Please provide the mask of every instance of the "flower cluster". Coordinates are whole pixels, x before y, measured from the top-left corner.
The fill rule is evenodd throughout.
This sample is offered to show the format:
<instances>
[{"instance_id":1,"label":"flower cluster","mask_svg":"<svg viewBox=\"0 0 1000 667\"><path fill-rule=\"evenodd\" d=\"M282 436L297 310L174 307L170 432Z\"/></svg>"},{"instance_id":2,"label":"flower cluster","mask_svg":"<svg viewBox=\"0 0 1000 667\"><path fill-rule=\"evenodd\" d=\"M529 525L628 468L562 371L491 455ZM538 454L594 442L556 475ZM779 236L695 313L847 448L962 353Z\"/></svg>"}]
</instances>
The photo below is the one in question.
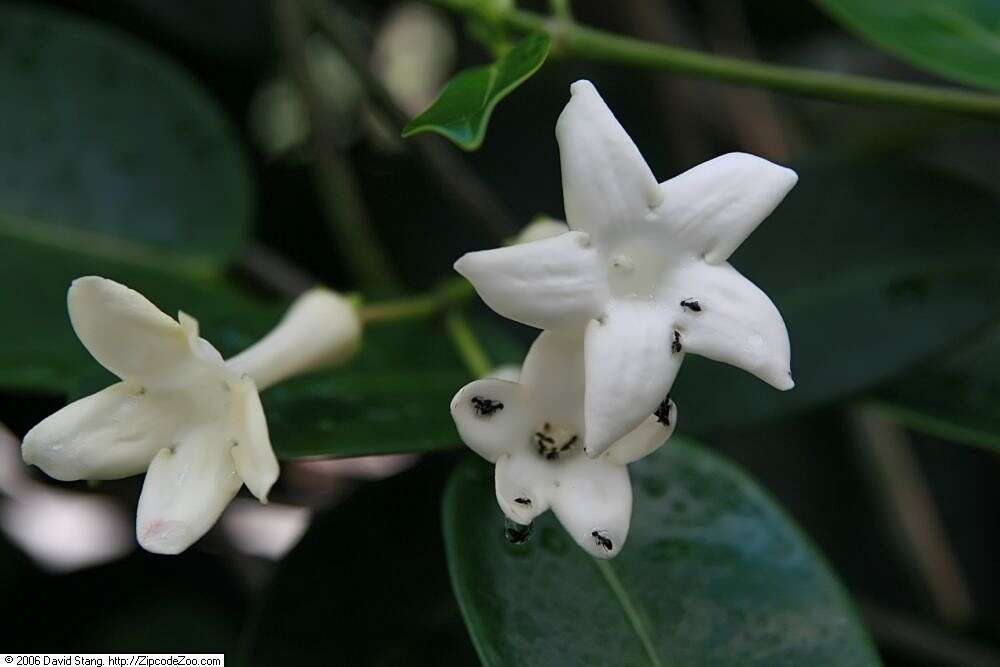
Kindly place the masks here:
<instances>
[{"instance_id":1,"label":"flower cluster","mask_svg":"<svg viewBox=\"0 0 1000 667\"><path fill-rule=\"evenodd\" d=\"M92 356L122 381L70 404L41 422L24 437L22 459L58 480L108 480L146 473L137 513L136 528L139 543L150 552L172 554L183 551L210 529L243 484L263 503L279 474L258 392L292 375L346 358L356 349L362 328L355 308L344 298L326 289L314 289L297 300L279 325L259 342L227 362L199 333L198 321L183 312L175 321L137 292L111 280L92 276L75 280L68 292L68 307L73 329Z\"/></svg>"},{"instance_id":2,"label":"flower cluster","mask_svg":"<svg viewBox=\"0 0 1000 667\"><path fill-rule=\"evenodd\" d=\"M632 496L626 465L656 450L669 438L677 421L677 408L668 396L684 356L690 352L740 367L782 391L792 388L789 339L784 322L771 300L726 261L744 240L774 209L798 180L795 172L749 154L731 153L711 160L659 184L638 150L589 81L578 81L571 86L571 98L556 124L568 229L549 223L528 241L502 248L465 254L455 265L489 306L504 317L544 330L528 353L519 382L483 378L460 389L450 408L465 444L496 466L496 498L507 519L524 526L550 507L578 544L594 557L609 558L619 554L628 533Z\"/></svg>"}]
</instances>

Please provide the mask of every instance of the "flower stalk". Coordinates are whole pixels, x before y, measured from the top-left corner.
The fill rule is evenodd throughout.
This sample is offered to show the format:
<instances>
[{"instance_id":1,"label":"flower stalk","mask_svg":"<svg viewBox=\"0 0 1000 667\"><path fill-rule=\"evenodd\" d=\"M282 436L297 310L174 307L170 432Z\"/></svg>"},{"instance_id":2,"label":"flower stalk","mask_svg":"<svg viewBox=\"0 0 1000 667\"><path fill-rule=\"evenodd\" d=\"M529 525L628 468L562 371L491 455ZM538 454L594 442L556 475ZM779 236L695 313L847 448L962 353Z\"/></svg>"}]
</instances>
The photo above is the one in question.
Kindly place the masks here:
<instances>
[{"instance_id":1,"label":"flower stalk","mask_svg":"<svg viewBox=\"0 0 1000 667\"><path fill-rule=\"evenodd\" d=\"M552 36L555 54L597 62L624 64L766 88L780 92L841 102L902 106L949 112L1000 120L1000 96L946 87L904 83L848 74L831 73L796 67L767 64L653 43L587 27L561 18L551 18L533 12L510 8L500 12L485 13L481 3L474 0L432 0L440 6L485 20L493 20L506 27L526 32L547 32Z\"/></svg>"}]
</instances>

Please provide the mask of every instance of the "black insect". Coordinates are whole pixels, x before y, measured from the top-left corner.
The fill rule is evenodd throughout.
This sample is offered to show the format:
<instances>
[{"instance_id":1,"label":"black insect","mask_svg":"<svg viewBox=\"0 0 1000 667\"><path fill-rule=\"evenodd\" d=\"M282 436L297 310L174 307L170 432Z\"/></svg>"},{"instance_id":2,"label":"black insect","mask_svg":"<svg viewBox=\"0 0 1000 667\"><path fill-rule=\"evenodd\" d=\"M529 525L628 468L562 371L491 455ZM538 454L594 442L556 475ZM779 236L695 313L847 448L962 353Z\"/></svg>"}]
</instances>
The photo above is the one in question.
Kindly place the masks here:
<instances>
[{"instance_id":1,"label":"black insect","mask_svg":"<svg viewBox=\"0 0 1000 667\"><path fill-rule=\"evenodd\" d=\"M526 525L517 523L505 517L505 525L504 534L507 541L512 544L524 544L528 542L531 536L532 528L531 524Z\"/></svg>"},{"instance_id":2,"label":"black insect","mask_svg":"<svg viewBox=\"0 0 1000 667\"><path fill-rule=\"evenodd\" d=\"M673 339L671 347L673 353L678 353L682 351L682 346L680 338L680 333L676 329L673 333Z\"/></svg>"},{"instance_id":3,"label":"black insect","mask_svg":"<svg viewBox=\"0 0 1000 667\"><path fill-rule=\"evenodd\" d=\"M670 395L668 394L660 404L654 413L658 422L666 426L670 425L671 408L670 401Z\"/></svg>"},{"instance_id":4,"label":"black insect","mask_svg":"<svg viewBox=\"0 0 1000 667\"><path fill-rule=\"evenodd\" d=\"M518 504L526 506L531 506L532 502L529 498L519 497L514 499L514 502L518 503Z\"/></svg>"},{"instance_id":5,"label":"black insect","mask_svg":"<svg viewBox=\"0 0 1000 667\"><path fill-rule=\"evenodd\" d=\"M478 415L487 417L504 408L504 404L502 402L478 396L476 396L470 399L475 411Z\"/></svg>"},{"instance_id":6,"label":"black insect","mask_svg":"<svg viewBox=\"0 0 1000 667\"><path fill-rule=\"evenodd\" d=\"M700 303L696 300L690 299L686 299L679 301L682 308L690 310L694 312L701 312L702 310Z\"/></svg>"},{"instance_id":7,"label":"black insect","mask_svg":"<svg viewBox=\"0 0 1000 667\"><path fill-rule=\"evenodd\" d=\"M609 552L613 551L613 541L604 535L603 531L592 531L592 536L600 547Z\"/></svg>"}]
</instances>

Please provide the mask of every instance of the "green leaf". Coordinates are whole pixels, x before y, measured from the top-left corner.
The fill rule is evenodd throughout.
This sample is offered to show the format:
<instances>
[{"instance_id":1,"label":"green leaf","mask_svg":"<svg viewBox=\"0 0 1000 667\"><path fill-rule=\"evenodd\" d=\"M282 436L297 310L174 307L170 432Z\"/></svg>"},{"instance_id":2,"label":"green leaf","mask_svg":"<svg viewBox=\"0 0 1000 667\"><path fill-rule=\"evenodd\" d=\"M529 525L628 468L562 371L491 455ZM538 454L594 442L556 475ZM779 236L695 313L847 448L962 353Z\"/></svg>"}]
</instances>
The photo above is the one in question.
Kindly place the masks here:
<instances>
[{"instance_id":1,"label":"green leaf","mask_svg":"<svg viewBox=\"0 0 1000 667\"><path fill-rule=\"evenodd\" d=\"M930 367L917 370L898 381L875 392L874 399L887 415L913 429L957 442L1000 450L1000 332L995 332L947 359Z\"/></svg>"},{"instance_id":2,"label":"green leaf","mask_svg":"<svg viewBox=\"0 0 1000 667\"><path fill-rule=\"evenodd\" d=\"M316 516L308 532L278 568L245 635L247 665L314 664L355 665L474 665L475 657L450 588L440 534L440 495L448 470L438 462L425 463L394 478L366 486L340 506Z\"/></svg>"},{"instance_id":3,"label":"green leaf","mask_svg":"<svg viewBox=\"0 0 1000 667\"><path fill-rule=\"evenodd\" d=\"M120 31L59 11L7 5L0 7L0 84L5 100L0 110L0 244L16 239L140 265L200 275L218 271L240 248L248 231L254 200L249 170L233 130L219 108L193 79L164 57Z\"/></svg>"},{"instance_id":4,"label":"green leaf","mask_svg":"<svg viewBox=\"0 0 1000 667\"><path fill-rule=\"evenodd\" d=\"M814 0L836 20L849 29L916 66L953 80L1000 91L1000 5L994 0L894 0L881 2L868 0Z\"/></svg>"},{"instance_id":5,"label":"green leaf","mask_svg":"<svg viewBox=\"0 0 1000 667\"><path fill-rule=\"evenodd\" d=\"M413 322L366 330L362 353L347 365L277 386L267 391L262 398L267 416L272 442L279 457L285 459L314 456L340 457L407 452L419 452L458 447L459 442L448 406L457 389L469 381L469 377L443 331L435 323Z\"/></svg>"},{"instance_id":6,"label":"green leaf","mask_svg":"<svg viewBox=\"0 0 1000 667\"><path fill-rule=\"evenodd\" d=\"M496 104L524 82L538 70L547 56L550 48L550 39L547 34L539 33L524 38L506 54L491 65L477 67L465 70L453 78L430 107L411 121L403 130L402 137L408 137L421 132L435 132L444 136L466 150L475 150L482 144L490 116Z\"/></svg>"},{"instance_id":7,"label":"green leaf","mask_svg":"<svg viewBox=\"0 0 1000 667\"><path fill-rule=\"evenodd\" d=\"M595 561L579 549L549 512L536 521L533 540L524 546L508 545L503 536L502 517L494 496L492 467L472 458L456 471L447 489L444 504L445 540L453 586L483 664L490 667L568 665L649 665L653 667L708 665L837 665L842 667L879 664L878 658L843 589L816 549L766 493L735 466L695 445L675 439L660 451L631 466L635 500L629 539L620 555L612 561Z\"/></svg>"},{"instance_id":8,"label":"green leaf","mask_svg":"<svg viewBox=\"0 0 1000 667\"><path fill-rule=\"evenodd\" d=\"M974 334L1000 316L1000 294L995 288L1000 240L1000 226L996 225L997 198L984 190L927 168L896 164L856 162L802 167L799 184L771 217L758 228L732 258L733 264L772 297L786 321L792 344L792 372L797 385L790 392L777 392L741 370L696 357L687 358L673 393L678 405L680 427L688 433L738 428L840 400L886 382Z\"/></svg>"}]
</instances>

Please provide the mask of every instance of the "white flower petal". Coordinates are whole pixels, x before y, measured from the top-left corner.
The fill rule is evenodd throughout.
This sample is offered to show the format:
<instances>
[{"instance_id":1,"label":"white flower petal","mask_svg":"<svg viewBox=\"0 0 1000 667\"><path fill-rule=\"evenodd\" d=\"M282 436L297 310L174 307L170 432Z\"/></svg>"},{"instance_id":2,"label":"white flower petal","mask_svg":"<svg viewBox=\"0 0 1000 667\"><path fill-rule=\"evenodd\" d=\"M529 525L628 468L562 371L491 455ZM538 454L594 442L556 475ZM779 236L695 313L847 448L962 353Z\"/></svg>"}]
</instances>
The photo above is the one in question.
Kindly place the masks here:
<instances>
[{"instance_id":1,"label":"white flower petal","mask_svg":"<svg viewBox=\"0 0 1000 667\"><path fill-rule=\"evenodd\" d=\"M249 375L261 391L289 377L345 361L358 349L361 340L362 324L357 309L349 299L329 289L315 287L297 298L276 327L263 338L245 351L227 361L227 365L236 373Z\"/></svg>"},{"instance_id":2,"label":"white flower petal","mask_svg":"<svg viewBox=\"0 0 1000 667\"><path fill-rule=\"evenodd\" d=\"M623 466L636 461L650 454L666 443L675 430L677 422L677 411L676 406L672 400L668 404L669 408L663 411L663 416L653 415L648 418L638 427L610 447L603 456L614 464Z\"/></svg>"},{"instance_id":3,"label":"white flower petal","mask_svg":"<svg viewBox=\"0 0 1000 667\"><path fill-rule=\"evenodd\" d=\"M603 459L588 459L584 457L575 457L560 471L559 486L553 488L550 502L553 512L578 545L594 557L604 559L612 558L620 552L628 535L632 506L632 489L627 469Z\"/></svg>"},{"instance_id":4,"label":"white flower petal","mask_svg":"<svg viewBox=\"0 0 1000 667\"><path fill-rule=\"evenodd\" d=\"M600 315L608 297L607 274L598 253L589 243L588 236L580 232L571 232L553 238L491 250L467 253L455 263L455 269L472 283L483 300L496 312L506 317L537 328L550 329L581 326L589 319Z\"/></svg>"},{"instance_id":5,"label":"white flower petal","mask_svg":"<svg viewBox=\"0 0 1000 667\"><path fill-rule=\"evenodd\" d=\"M587 455L597 457L648 418L653 413L669 392L685 353L673 351L674 320L655 303L629 300L615 300L610 303L606 317L587 326L585 344L586 382L585 412L586 424L585 434Z\"/></svg>"},{"instance_id":6,"label":"white flower petal","mask_svg":"<svg viewBox=\"0 0 1000 667\"><path fill-rule=\"evenodd\" d=\"M47 418L28 432L22 444L22 456L26 464L35 465L52 478L64 481L84 479L115 479L143 473L160 448L170 445L176 431L186 418L171 402L159 400L151 393L125 383L117 383L92 395L73 402Z\"/></svg>"},{"instance_id":7,"label":"white flower petal","mask_svg":"<svg viewBox=\"0 0 1000 667\"><path fill-rule=\"evenodd\" d=\"M520 382L527 396L527 405L535 419L531 429L536 429L545 421L554 422L582 433L584 427L583 412L585 380L583 351L584 347L583 328L560 331L550 330L544 331L536 338L525 358L521 373Z\"/></svg>"},{"instance_id":8,"label":"white flower petal","mask_svg":"<svg viewBox=\"0 0 1000 667\"><path fill-rule=\"evenodd\" d=\"M218 429L203 427L174 449L162 449L153 460L147 473L139 501L136 523L137 537L141 546L152 553L179 554L200 538L211 528L242 485L230 452L231 443L220 442Z\"/></svg>"},{"instance_id":9,"label":"white flower petal","mask_svg":"<svg viewBox=\"0 0 1000 667\"><path fill-rule=\"evenodd\" d=\"M503 364L493 368L485 377L513 382L519 382L521 371L521 366L516 364Z\"/></svg>"},{"instance_id":10,"label":"white flower petal","mask_svg":"<svg viewBox=\"0 0 1000 667\"><path fill-rule=\"evenodd\" d=\"M521 244L550 238L561 235L569 231L568 225L564 222L543 216L540 216L525 226L517 236L513 239L512 244Z\"/></svg>"},{"instance_id":11,"label":"white flower petal","mask_svg":"<svg viewBox=\"0 0 1000 667\"><path fill-rule=\"evenodd\" d=\"M236 437L237 443L232 449L232 455L238 474L248 488L261 502L266 503L269 491L279 476L280 468L270 442L266 420L257 390L251 379L247 378L233 387L235 398L232 407L235 423L242 426L242 435Z\"/></svg>"},{"instance_id":12,"label":"white flower petal","mask_svg":"<svg viewBox=\"0 0 1000 667\"><path fill-rule=\"evenodd\" d=\"M501 455L496 461L495 478L496 495L500 508L509 519L523 525L529 524L539 515L549 508L548 498L553 487L553 463L523 448L517 448L510 454Z\"/></svg>"},{"instance_id":13,"label":"white flower petal","mask_svg":"<svg viewBox=\"0 0 1000 667\"><path fill-rule=\"evenodd\" d=\"M472 382L460 389L451 402L451 412L462 441L488 461L495 462L501 455L520 447L530 432L530 419L521 385L515 382L488 378Z\"/></svg>"},{"instance_id":14,"label":"white flower petal","mask_svg":"<svg viewBox=\"0 0 1000 667\"><path fill-rule=\"evenodd\" d=\"M620 225L630 225L645 220L662 201L662 194L653 175L637 147L619 123L591 83L584 79L571 84L571 98L557 121L556 132L560 153L565 212L571 228L599 234Z\"/></svg>"},{"instance_id":15,"label":"white flower petal","mask_svg":"<svg viewBox=\"0 0 1000 667\"><path fill-rule=\"evenodd\" d=\"M669 227L671 234L699 256L712 264L726 261L744 240L777 206L796 183L798 177L794 171L755 156L743 153L730 153L705 162L661 184L663 203L657 212Z\"/></svg>"},{"instance_id":16,"label":"white flower petal","mask_svg":"<svg viewBox=\"0 0 1000 667\"><path fill-rule=\"evenodd\" d=\"M670 285L665 291L672 290L680 318L677 325L683 329L684 350L741 368L780 390L788 390L794 386L790 370L790 345L787 330L779 312L767 295L726 262L716 265L698 263L675 278L683 281L683 285ZM696 312L679 306L680 299L697 300L700 310Z\"/></svg>"},{"instance_id":17,"label":"white flower petal","mask_svg":"<svg viewBox=\"0 0 1000 667\"><path fill-rule=\"evenodd\" d=\"M206 363L193 352L196 341L189 338L190 324L183 326L165 314L138 292L108 279L91 276L76 279L69 288L67 300L70 318L74 329L83 344L96 360L120 378L147 387L175 387L188 382Z\"/></svg>"}]
</instances>

